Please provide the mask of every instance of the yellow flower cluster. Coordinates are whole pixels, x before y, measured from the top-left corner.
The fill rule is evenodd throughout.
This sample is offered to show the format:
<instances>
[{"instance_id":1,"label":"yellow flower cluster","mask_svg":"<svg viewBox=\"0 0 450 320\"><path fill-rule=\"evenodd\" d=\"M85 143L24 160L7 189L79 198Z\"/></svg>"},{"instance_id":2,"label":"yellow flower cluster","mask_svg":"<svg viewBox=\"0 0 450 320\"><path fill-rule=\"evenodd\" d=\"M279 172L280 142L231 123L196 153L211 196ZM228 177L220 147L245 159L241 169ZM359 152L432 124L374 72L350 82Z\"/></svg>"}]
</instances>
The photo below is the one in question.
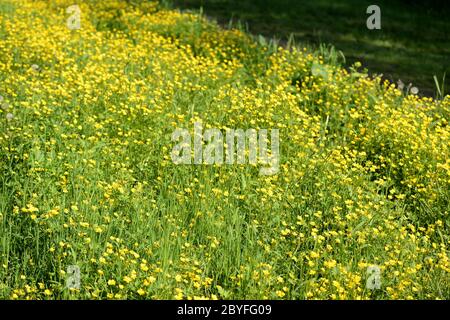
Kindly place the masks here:
<instances>
[{"instance_id":1,"label":"yellow flower cluster","mask_svg":"<svg viewBox=\"0 0 450 320\"><path fill-rule=\"evenodd\" d=\"M155 2L78 0L81 20L80 28L72 31L66 23L72 0L3 0L0 7L0 298L25 299L446 299L450 297L449 231L450 161L450 96L437 100L405 94L379 77L371 78L355 64L348 71L336 63L331 51L322 55L299 48L285 48L259 43L239 29L224 30L196 14L165 10ZM201 120L205 128L280 129L280 172L271 176L259 176L257 166L240 164L216 166L176 165L170 159L172 132L177 128L190 128ZM378 267L380 288L369 287L369 268ZM68 274L68 266L79 267L79 286L67 285L76 274Z\"/></svg>"}]
</instances>

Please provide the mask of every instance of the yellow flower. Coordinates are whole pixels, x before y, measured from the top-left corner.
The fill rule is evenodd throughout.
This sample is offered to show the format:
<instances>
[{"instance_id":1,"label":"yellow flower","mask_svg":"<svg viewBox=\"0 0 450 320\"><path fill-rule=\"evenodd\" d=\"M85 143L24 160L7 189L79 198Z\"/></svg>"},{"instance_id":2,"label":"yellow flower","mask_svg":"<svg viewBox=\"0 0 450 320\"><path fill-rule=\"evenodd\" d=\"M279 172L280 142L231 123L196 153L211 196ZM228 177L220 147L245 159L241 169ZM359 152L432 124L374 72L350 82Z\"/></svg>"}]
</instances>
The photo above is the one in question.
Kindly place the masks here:
<instances>
[{"instance_id":1,"label":"yellow flower","mask_svg":"<svg viewBox=\"0 0 450 320\"><path fill-rule=\"evenodd\" d=\"M141 288L137 290L137 293L141 296L143 296L146 292L142 289Z\"/></svg>"},{"instance_id":2,"label":"yellow flower","mask_svg":"<svg viewBox=\"0 0 450 320\"><path fill-rule=\"evenodd\" d=\"M140 267L142 271L144 271L145 272L149 270L148 266L146 264L142 263L141 263Z\"/></svg>"},{"instance_id":3,"label":"yellow flower","mask_svg":"<svg viewBox=\"0 0 450 320\"><path fill-rule=\"evenodd\" d=\"M175 296L174 296L176 300L182 300L183 298L183 293L182 289L178 288L175 288L175 292L176 292Z\"/></svg>"},{"instance_id":4,"label":"yellow flower","mask_svg":"<svg viewBox=\"0 0 450 320\"><path fill-rule=\"evenodd\" d=\"M107 284L110 286L112 286L116 285L116 281L112 279L108 280Z\"/></svg>"},{"instance_id":5,"label":"yellow flower","mask_svg":"<svg viewBox=\"0 0 450 320\"><path fill-rule=\"evenodd\" d=\"M331 269L335 267L337 263L336 261L332 259L332 260L325 261L324 263L325 267Z\"/></svg>"}]
</instances>

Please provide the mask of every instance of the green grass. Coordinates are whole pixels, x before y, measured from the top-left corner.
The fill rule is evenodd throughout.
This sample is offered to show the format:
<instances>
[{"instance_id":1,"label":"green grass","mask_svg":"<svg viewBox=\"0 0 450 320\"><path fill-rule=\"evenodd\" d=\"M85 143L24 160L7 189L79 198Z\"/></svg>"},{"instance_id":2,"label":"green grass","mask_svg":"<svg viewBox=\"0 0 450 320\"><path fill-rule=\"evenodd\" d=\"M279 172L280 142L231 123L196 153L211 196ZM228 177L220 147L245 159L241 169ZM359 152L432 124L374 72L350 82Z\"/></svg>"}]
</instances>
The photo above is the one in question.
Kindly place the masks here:
<instances>
[{"instance_id":1,"label":"green grass","mask_svg":"<svg viewBox=\"0 0 450 320\"><path fill-rule=\"evenodd\" d=\"M450 133L449 129L450 95L438 100L423 98L396 89L379 79L369 77L357 64L343 70L339 53L326 45L313 52L295 47L288 51L237 30L226 30L197 16L163 10L155 5L89 0L79 2L83 16L81 30L67 29L64 11L72 2L11 0L17 8L0 16L4 26L0 60L0 206L0 299L171 299L175 298L266 299L442 299L450 298L449 229ZM171 160L172 132L179 127L192 131L195 121L202 121L205 128L280 129L280 172L271 176L259 176L259 165L177 165ZM366 288L368 266L380 266L382 287L377 291ZM81 272L81 288L72 290L66 287L68 266L77 265Z\"/></svg>"},{"instance_id":2,"label":"green grass","mask_svg":"<svg viewBox=\"0 0 450 320\"><path fill-rule=\"evenodd\" d=\"M338 1L322 0L204 0L174 0L175 6L184 9L198 9L202 7L205 14L226 26L232 19L235 23L240 21L248 26L248 30L252 33L287 40L292 33L298 42L318 47L322 43L328 43L333 45L344 53L349 64L359 60L373 73L383 74L386 78L395 83L399 78L406 84L411 83L420 89L421 93L434 97L437 91L432 76L436 75L440 79L446 74L450 74L450 11L448 5L435 1L403 1L399 0L389 1L347 0ZM366 25L366 8L373 3L381 7L382 30L367 30Z\"/></svg>"}]
</instances>

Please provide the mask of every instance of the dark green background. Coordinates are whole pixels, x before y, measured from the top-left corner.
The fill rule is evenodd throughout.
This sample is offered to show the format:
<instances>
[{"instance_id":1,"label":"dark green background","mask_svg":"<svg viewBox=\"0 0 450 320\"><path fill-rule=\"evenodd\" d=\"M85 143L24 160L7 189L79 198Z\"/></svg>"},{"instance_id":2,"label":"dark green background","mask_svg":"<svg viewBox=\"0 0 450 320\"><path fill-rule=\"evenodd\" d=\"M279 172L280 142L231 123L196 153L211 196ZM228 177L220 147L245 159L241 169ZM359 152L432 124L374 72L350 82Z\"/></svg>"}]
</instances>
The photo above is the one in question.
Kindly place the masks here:
<instances>
[{"instance_id":1,"label":"dark green background","mask_svg":"<svg viewBox=\"0 0 450 320\"><path fill-rule=\"evenodd\" d=\"M334 45L337 49L342 51L347 59L347 65L358 60L373 73L381 73L388 79L394 82L400 79L406 84L411 83L419 88L421 93L434 97L437 89L432 75L437 76L440 82L445 72L450 77L450 1L440 1L384 0L380 1L348 0L335 1L325 0L171 0L172 5L183 10L203 8L204 14L215 19L220 23L226 25L232 20L247 23L249 32L286 40L292 32L295 37L296 42L316 46L322 43ZM365 11L370 4L377 4L381 9L381 30L367 30L366 21L369 16ZM450 93L446 87L445 92Z\"/></svg>"}]
</instances>

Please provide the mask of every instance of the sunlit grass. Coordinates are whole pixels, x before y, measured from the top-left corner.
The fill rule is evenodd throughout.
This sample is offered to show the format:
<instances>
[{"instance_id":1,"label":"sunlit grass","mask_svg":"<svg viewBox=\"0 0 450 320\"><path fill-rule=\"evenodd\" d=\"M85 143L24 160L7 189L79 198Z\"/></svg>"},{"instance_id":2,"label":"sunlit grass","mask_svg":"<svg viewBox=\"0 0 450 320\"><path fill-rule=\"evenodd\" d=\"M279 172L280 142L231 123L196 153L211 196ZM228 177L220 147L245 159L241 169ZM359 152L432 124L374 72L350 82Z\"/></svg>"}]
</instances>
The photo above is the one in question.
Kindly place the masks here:
<instances>
[{"instance_id":1,"label":"sunlit grass","mask_svg":"<svg viewBox=\"0 0 450 320\"><path fill-rule=\"evenodd\" d=\"M0 297L4 299L246 299L449 299L448 221L450 169L448 127L450 96L435 100L407 93L378 78L369 78L357 62L347 71L340 66L342 58L335 49L325 46L314 52L292 46L290 51L253 38L239 30L224 30L199 16L161 9L155 2L131 5L120 1L79 1L82 17L80 30L68 30L66 8L73 2L13 0L16 10L0 15L6 35L0 43L0 105ZM281 161L278 175L259 176L259 165L175 165L169 157L173 146L171 135L176 128L192 129L195 121L211 128L279 128ZM381 289L372 291L366 287L368 266L380 267ZM81 278L80 289L67 289L68 266L79 266Z\"/></svg>"}]
</instances>

